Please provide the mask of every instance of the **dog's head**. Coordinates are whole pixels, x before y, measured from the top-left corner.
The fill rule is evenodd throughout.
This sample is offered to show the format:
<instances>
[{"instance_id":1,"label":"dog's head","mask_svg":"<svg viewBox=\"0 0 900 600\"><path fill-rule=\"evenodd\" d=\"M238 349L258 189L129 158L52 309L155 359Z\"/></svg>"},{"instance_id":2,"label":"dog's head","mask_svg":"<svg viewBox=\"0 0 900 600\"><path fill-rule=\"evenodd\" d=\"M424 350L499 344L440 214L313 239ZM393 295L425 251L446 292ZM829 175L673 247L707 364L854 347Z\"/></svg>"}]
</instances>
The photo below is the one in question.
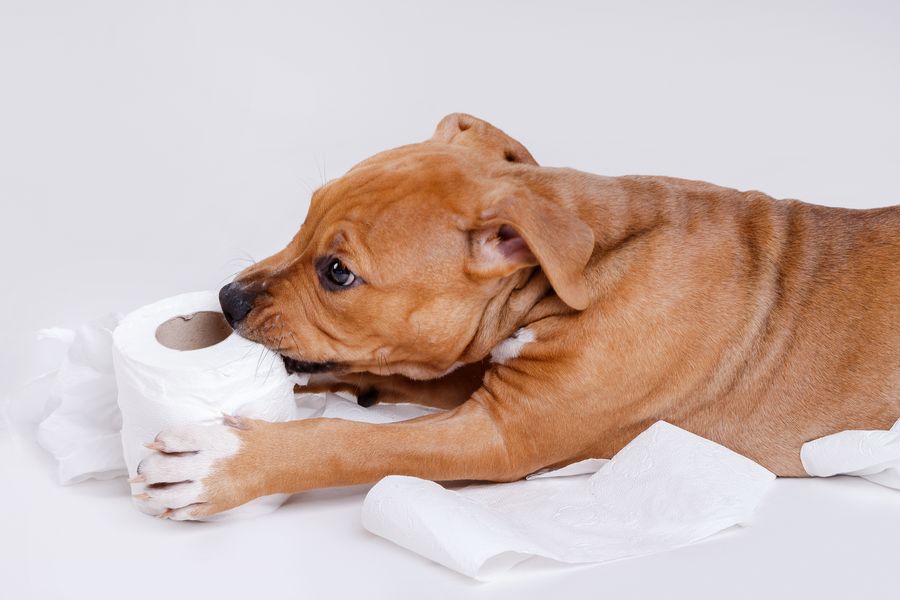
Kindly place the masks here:
<instances>
[{"instance_id":1,"label":"dog's head","mask_svg":"<svg viewBox=\"0 0 900 600\"><path fill-rule=\"evenodd\" d=\"M376 154L314 192L306 221L287 248L245 270L219 293L224 313L239 334L262 343L283 354L289 367L297 371L397 373L418 379L438 377L458 363L483 359L472 354L472 342L488 319L497 318L496 297L520 286L539 266L548 283L540 293L553 293L572 309L583 309L589 301L583 271L593 249L593 233L569 205L536 192L541 169L523 145L487 123L462 113L444 117L431 140Z\"/></svg>"}]
</instances>

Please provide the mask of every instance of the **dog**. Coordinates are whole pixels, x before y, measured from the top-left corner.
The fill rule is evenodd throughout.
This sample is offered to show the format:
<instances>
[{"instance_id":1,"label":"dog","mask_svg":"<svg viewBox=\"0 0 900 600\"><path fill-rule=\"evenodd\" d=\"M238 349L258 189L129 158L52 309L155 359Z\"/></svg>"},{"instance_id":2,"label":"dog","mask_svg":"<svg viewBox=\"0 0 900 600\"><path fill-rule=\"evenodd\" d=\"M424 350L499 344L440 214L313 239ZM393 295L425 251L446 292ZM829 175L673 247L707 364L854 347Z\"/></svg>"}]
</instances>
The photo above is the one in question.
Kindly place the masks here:
<instances>
[{"instance_id":1,"label":"dog","mask_svg":"<svg viewBox=\"0 0 900 600\"><path fill-rule=\"evenodd\" d=\"M281 353L289 371L328 375L308 389L350 390L364 406L377 402L414 402L446 410L393 425L320 418L278 424L227 415L221 425L194 426L160 432L133 480L150 484L142 498L171 519L201 519L267 494L373 482L392 473L437 480L513 481L543 468L561 466L589 457L610 457L653 422L663 419L749 457L781 476L806 476L798 455L802 443L844 429L887 429L900 415L900 206L867 210L830 208L675 178L643 176L605 177L568 169L539 166L525 146L486 122L461 113L440 120L432 139L376 154L316 191L301 230L283 251L248 268L219 292L223 313L237 333Z\"/></svg>"}]
</instances>

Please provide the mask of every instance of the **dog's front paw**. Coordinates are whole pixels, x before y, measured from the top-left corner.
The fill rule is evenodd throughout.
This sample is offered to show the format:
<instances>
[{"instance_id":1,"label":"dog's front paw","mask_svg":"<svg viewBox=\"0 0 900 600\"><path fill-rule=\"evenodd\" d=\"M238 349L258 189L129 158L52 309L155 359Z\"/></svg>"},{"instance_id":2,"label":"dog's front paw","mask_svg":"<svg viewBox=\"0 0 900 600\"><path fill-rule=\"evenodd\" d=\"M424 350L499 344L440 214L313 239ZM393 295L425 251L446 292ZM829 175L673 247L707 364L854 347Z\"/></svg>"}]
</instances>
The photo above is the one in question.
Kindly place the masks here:
<instances>
[{"instance_id":1,"label":"dog's front paw","mask_svg":"<svg viewBox=\"0 0 900 600\"><path fill-rule=\"evenodd\" d=\"M262 494L260 490L262 473L252 467L253 437L249 433L264 426L265 422L239 417L225 416L222 424L185 426L162 431L152 442L145 445L155 451L141 461L137 468L137 475L129 481L133 484L134 498L142 511L162 517L180 520L200 520L242 504ZM134 489L141 484L143 489Z\"/></svg>"}]
</instances>

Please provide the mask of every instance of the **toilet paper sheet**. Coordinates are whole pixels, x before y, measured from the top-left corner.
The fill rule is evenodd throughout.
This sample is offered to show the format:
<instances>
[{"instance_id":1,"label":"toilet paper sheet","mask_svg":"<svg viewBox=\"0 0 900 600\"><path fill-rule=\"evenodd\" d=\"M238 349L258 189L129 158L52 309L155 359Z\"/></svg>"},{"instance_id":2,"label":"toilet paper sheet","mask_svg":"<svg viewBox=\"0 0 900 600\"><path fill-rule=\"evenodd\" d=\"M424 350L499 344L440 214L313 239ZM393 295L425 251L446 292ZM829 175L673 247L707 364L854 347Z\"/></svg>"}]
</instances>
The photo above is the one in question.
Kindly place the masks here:
<instances>
[{"instance_id":1,"label":"toilet paper sheet","mask_svg":"<svg viewBox=\"0 0 900 600\"><path fill-rule=\"evenodd\" d=\"M813 476L826 477L837 475L859 476L878 484L900 490L900 419L888 430L846 430L805 443L801 449L801 461L807 473Z\"/></svg>"},{"instance_id":2,"label":"toilet paper sheet","mask_svg":"<svg viewBox=\"0 0 900 600\"><path fill-rule=\"evenodd\" d=\"M50 412L38 427L37 441L58 460L58 481L64 485L91 479L107 479L125 475L127 471L123 455L120 432L122 421L116 398L116 385L112 361L112 332L122 318L118 315L108 315L72 330L59 328L46 329L39 332L39 338L56 341L66 346L66 354L56 372L52 374L46 407Z\"/></svg>"},{"instance_id":3,"label":"toilet paper sheet","mask_svg":"<svg viewBox=\"0 0 900 600\"><path fill-rule=\"evenodd\" d=\"M660 420L637 437L592 475L546 478L495 485L475 485L458 490L449 490L433 482L405 476L389 476L374 486L365 499L362 518L366 529L454 570L474 578L489 579L528 557L540 556L567 563L598 562L655 553L691 543L748 520L776 476L754 462L722 446Z\"/></svg>"}]
</instances>

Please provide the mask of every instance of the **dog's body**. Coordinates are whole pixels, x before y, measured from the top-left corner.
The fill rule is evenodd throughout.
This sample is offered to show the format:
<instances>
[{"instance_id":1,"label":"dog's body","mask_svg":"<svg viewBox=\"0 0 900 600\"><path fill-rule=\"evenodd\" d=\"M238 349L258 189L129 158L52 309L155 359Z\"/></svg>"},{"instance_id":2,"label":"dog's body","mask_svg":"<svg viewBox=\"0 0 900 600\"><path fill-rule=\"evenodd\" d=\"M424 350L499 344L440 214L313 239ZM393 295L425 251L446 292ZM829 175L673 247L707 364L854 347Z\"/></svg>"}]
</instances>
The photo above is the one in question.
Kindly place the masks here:
<instances>
[{"instance_id":1,"label":"dog's body","mask_svg":"<svg viewBox=\"0 0 900 600\"><path fill-rule=\"evenodd\" d=\"M324 418L278 424L229 418L226 425L161 433L138 478L152 484L183 482L151 489L146 499L174 518L200 518L266 494L374 481L387 474L407 474L437 480L513 480L544 467L562 465L587 457L608 457L659 418L734 449L781 475L802 476L798 450L804 442L839 430L886 428L900 416L900 207L860 211L821 207L697 182L658 177L601 177L570 170L539 167L521 145L486 123L462 114L443 119L431 141L379 154L317 192L302 231L284 251L251 268L223 291L223 307L240 333L285 353L287 365L306 371L329 371L366 401L420 402L449 410L398 424L372 425ZM217 447L216 437L241 441L208 472L191 473L191 458Z\"/></svg>"}]
</instances>

